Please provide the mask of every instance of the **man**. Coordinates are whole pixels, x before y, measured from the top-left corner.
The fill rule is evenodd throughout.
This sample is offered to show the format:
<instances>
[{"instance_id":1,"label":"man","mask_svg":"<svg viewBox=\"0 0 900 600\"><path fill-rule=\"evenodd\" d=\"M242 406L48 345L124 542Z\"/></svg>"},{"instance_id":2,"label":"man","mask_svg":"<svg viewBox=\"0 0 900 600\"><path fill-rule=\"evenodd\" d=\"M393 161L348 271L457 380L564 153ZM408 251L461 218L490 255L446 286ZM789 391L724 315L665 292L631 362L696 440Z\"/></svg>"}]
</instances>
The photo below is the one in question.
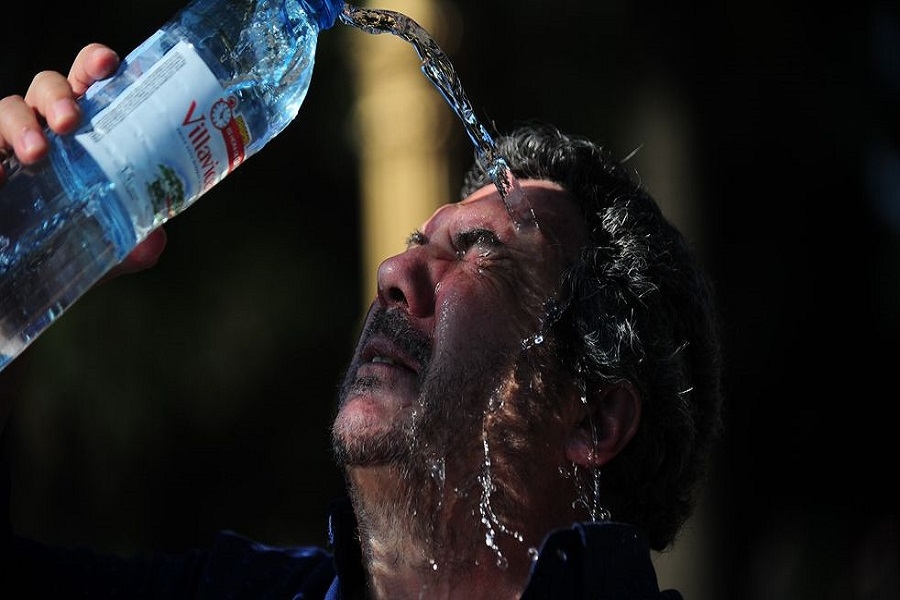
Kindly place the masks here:
<instances>
[{"instance_id":1,"label":"man","mask_svg":"<svg viewBox=\"0 0 900 600\"><path fill-rule=\"evenodd\" d=\"M720 352L710 287L682 237L664 218L656 205L598 145L537 125L498 139L499 152L510 164L528 203L507 206L479 163L467 174L462 201L442 207L409 239L408 250L383 262L378 271L378 288L342 386L332 431L335 453L346 474L350 498L331 507L331 548L270 548L224 532L210 549L185 556L118 558L50 548L10 535L3 563L30 595L78 593L87 597L484 598L681 598L676 591L659 592L648 550L668 548L691 513L710 449L720 429ZM71 131L79 118L72 98L114 68L118 59L108 48L92 44L79 54L68 77L48 72L37 77L25 97L0 99L0 147L14 150L23 163L39 159L47 149L36 114L59 132ZM163 247L159 232L124 262L119 271L149 266Z\"/></svg>"}]
</instances>

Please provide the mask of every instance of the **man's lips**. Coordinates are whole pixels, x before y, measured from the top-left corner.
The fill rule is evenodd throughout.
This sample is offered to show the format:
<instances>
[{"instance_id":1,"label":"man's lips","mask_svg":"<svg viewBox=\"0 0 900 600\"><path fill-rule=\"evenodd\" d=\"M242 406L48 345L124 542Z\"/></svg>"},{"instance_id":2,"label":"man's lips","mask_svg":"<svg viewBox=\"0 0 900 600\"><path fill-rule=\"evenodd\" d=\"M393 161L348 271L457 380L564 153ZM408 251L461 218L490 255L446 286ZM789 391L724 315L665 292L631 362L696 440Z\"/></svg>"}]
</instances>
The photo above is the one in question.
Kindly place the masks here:
<instances>
[{"instance_id":1,"label":"man's lips","mask_svg":"<svg viewBox=\"0 0 900 600\"><path fill-rule=\"evenodd\" d=\"M340 394L340 410L334 426L346 436L370 435L364 432L389 431L398 418L409 418L408 413L414 411L420 397L422 382L429 367L431 343L426 333L413 327L408 317L397 310L374 310L369 315L351 366L345 377Z\"/></svg>"},{"instance_id":2,"label":"man's lips","mask_svg":"<svg viewBox=\"0 0 900 600\"><path fill-rule=\"evenodd\" d=\"M355 401L356 414L370 414L369 419L392 419L395 410L412 406L419 393L419 374L422 366L394 340L381 334L374 334L364 345L360 353L356 366L352 384L347 389L343 400L348 403ZM380 417L371 416L381 414Z\"/></svg>"},{"instance_id":3,"label":"man's lips","mask_svg":"<svg viewBox=\"0 0 900 600\"><path fill-rule=\"evenodd\" d=\"M414 375L418 375L421 367L418 361L402 349L401 346L386 336L375 334L365 345L361 353L360 368L369 365L384 365L388 367L400 368L410 372Z\"/></svg>"}]
</instances>

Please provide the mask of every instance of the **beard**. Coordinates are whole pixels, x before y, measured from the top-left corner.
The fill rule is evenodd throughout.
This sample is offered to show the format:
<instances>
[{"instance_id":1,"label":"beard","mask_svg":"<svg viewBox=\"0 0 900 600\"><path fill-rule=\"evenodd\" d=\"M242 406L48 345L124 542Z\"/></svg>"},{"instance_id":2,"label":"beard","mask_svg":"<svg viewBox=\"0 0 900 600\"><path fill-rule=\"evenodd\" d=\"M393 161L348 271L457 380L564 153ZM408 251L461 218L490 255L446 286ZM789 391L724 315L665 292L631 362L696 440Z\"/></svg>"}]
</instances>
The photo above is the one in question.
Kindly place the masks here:
<instances>
[{"instance_id":1,"label":"beard","mask_svg":"<svg viewBox=\"0 0 900 600\"><path fill-rule=\"evenodd\" d=\"M531 449L554 417L547 391L559 388L549 359L555 354L550 339L523 349L522 336L508 336L517 342L498 345L496 331L490 340L475 327L454 343L433 344L430 338L411 327L404 313L391 309L372 315L360 341L361 349L372 335L387 337L420 365L413 407L379 429L331 431L336 460L349 477L351 495L359 518L370 524L375 522L396 532L395 514L419 516L403 520L403 528L420 540L447 541L434 535L441 527L444 505L474 520L451 547L458 549L461 542L478 548L484 545L484 523L492 531L518 532L524 525L529 489L548 469L543 448L537 457ZM356 377L357 363L348 370L340 389L340 406L361 391L377 395L384 384L375 377ZM372 480L357 478L364 473L376 474L380 482L373 487ZM429 551L431 556L441 556L440 543ZM452 557L441 558L444 568Z\"/></svg>"},{"instance_id":2,"label":"beard","mask_svg":"<svg viewBox=\"0 0 900 600\"><path fill-rule=\"evenodd\" d=\"M401 311L389 309L375 313L361 336L360 347L373 335L388 337L420 365L417 378L418 396L411 411L378 431L355 435L339 435L332 429L332 445L337 463L344 468L357 467L394 466L403 475L413 480L439 477L448 458L465 460L481 452L481 432L486 410L502 378L503 365L509 361L509 353L492 348L475 333L465 347L441 348L436 356L431 338L413 327ZM357 377L355 363L346 374L339 393L339 408L353 395L364 392L377 393L382 383L377 377Z\"/></svg>"}]
</instances>

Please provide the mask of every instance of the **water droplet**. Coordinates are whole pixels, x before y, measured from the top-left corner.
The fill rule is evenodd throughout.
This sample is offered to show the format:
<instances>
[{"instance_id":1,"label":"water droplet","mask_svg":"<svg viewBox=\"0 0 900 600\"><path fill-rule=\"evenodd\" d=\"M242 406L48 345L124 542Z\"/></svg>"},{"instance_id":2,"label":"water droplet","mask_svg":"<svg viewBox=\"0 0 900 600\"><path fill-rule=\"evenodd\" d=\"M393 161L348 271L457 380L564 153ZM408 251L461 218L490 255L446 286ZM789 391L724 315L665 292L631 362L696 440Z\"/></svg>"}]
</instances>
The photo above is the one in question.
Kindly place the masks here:
<instances>
[{"instance_id":1,"label":"water droplet","mask_svg":"<svg viewBox=\"0 0 900 600\"><path fill-rule=\"evenodd\" d=\"M491 497L496 488L493 482L487 430L486 425L482 432L482 438L484 453L482 467L482 472L477 479L481 485L481 498L479 505L481 521L485 528L485 543L494 553L497 559L497 566L503 569L507 568L508 562L502 553L496 539L498 533L505 534L520 542L525 538L518 532L511 530L505 526L494 512L491 503Z\"/></svg>"},{"instance_id":2,"label":"water droplet","mask_svg":"<svg viewBox=\"0 0 900 600\"><path fill-rule=\"evenodd\" d=\"M539 557L539 553L538 549L534 547L530 547L527 552L529 557L532 562L536 562L537 561Z\"/></svg>"},{"instance_id":3,"label":"water droplet","mask_svg":"<svg viewBox=\"0 0 900 600\"><path fill-rule=\"evenodd\" d=\"M539 333L525 339L521 343L522 349L526 350L530 349L536 345L542 344L545 340L544 334Z\"/></svg>"},{"instance_id":4,"label":"water droplet","mask_svg":"<svg viewBox=\"0 0 900 600\"><path fill-rule=\"evenodd\" d=\"M84 206L84 214L88 216L92 216L100 210L100 204L96 198L91 198Z\"/></svg>"},{"instance_id":5,"label":"water droplet","mask_svg":"<svg viewBox=\"0 0 900 600\"><path fill-rule=\"evenodd\" d=\"M431 459L429 467L431 477L442 487L445 481L445 461L443 457Z\"/></svg>"}]
</instances>

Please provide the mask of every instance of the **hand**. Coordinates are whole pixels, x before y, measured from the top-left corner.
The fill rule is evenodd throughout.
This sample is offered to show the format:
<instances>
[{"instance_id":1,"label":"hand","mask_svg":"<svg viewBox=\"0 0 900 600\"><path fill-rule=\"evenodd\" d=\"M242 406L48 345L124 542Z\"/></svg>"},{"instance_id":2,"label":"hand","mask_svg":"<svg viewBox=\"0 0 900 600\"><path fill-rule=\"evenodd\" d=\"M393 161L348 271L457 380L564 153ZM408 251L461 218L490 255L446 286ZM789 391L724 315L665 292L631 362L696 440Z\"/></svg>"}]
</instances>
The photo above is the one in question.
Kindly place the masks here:
<instances>
[{"instance_id":1,"label":"hand","mask_svg":"<svg viewBox=\"0 0 900 600\"><path fill-rule=\"evenodd\" d=\"M155 266L166 244L166 231L160 227L153 231L127 255L124 260L114 267L101 279L100 283L107 281L120 275L140 271Z\"/></svg>"},{"instance_id":2,"label":"hand","mask_svg":"<svg viewBox=\"0 0 900 600\"><path fill-rule=\"evenodd\" d=\"M67 77L58 72L44 71L35 76L24 97L15 95L0 99L0 159L4 153L13 152L21 164L33 164L45 156L49 148L44 132L43 123L58 134L70 133L76 129L81 118L81 112L75 100L82 95L93 82L111 75L119 64L119 57L113 50L99 43L93 43L83 48L78 54ZM142 270L155 264L165 245L165 233L161 228L153 232L104 278L105 280L120 274ZM7 176L0 161L0 186Z\"/></svg>"},{"instance_id":3,"label":"hand","mask_svg":"<svg viewBox=\"0 0 900 600\"><path fill-rule=\"evenodd\" d=\"M0 149L7 151L11 149L22 164L32 164L45 156L48 146L41 121L59 134L71 133L78 125L81 115L75 99L83 94L93 82L111 75L120 62L117 54L106 46L94 43L87 46L79 52L70 70L68 77L54 71L43 71L35 76L24 97L15 95L0 99Z\"/></svg>"}]
</instances>

